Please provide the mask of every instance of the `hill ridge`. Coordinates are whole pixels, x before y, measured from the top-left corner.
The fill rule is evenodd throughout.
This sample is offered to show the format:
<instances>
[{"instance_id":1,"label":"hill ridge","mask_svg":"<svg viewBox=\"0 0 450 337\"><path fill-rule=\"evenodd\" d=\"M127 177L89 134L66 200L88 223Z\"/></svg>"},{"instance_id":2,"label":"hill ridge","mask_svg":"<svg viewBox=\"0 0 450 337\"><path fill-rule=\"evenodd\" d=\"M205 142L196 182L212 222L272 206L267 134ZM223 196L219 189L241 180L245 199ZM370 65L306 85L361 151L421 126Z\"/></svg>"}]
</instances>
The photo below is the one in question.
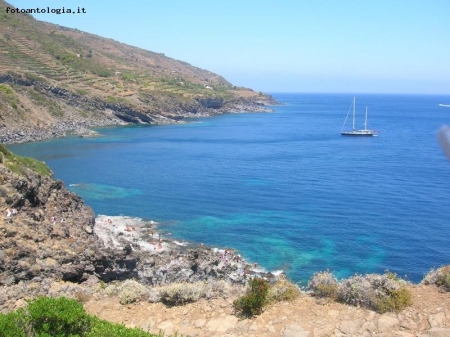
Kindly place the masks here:
<instances>
[{"instance_id":1,"label":"hill ridge","mask_svg":"<svg viewBox=\"0 0 450 337\"><path fill-rule=\"evenodd\" d=\"M186 118L210 116L229 112L270 111L267 105L277 104L270 96L233 85L217 74L168 57L163 54L142 49L75 29L38 21L28 14L16 14L6 13L5 8L14 6L0 0L0 141L4 143L31 141L65 135L68 131L89 127L135 123L154 124L183 122Z\"/></svg>"}]
</instances>

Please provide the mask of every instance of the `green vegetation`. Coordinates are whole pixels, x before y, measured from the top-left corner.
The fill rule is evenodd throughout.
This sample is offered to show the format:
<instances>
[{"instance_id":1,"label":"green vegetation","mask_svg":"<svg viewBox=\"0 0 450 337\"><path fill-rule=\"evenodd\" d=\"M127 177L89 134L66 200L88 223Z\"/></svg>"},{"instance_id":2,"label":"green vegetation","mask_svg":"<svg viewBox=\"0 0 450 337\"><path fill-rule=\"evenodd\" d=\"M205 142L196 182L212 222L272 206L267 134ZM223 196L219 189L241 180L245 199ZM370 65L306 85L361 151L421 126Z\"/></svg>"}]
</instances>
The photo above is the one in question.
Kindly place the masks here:
<instances>
[{"instance_id":1,"label":"green vegetation","mask_svg":"<svg viewBox=\"0 0 450 337\"><path fill-rule=\"evenodd\" d=\"M112 96L108 96L105 100L105 102L112 104L118 104L122 103L124 104L131 105L131 102L127 99L122 97Z\"/></svg>"},{"instance_id":2,"label":"green vegetation","mask_svg":"<svg viewBox=\"0 0 450 337\"><path fill-rule=\"evenodd\" d=\"M245 317L252 317L258 315L262 313L264 307L268 304L267 297L268 292L269 288L268 282L260 278L255 277L250 279L249 280L249 288L246 294L242 296L233 302L233 306L237 313Z\"/></svg>"},{"instance_id":3,"label":"green vegetation","mask_svg":"<svg viewBox=\"0 0 450 337\"><path fill-rule=\"evenodd\" d=\"M48 337L138 337L162 337L162 334L155 335L136 328L126 328L124 325L111 323L97 318L86 313L81 303L64 297L56 298L40 297L28 303L28 308L18 310L7 314L0 314L0 337L27 337L31 336Z\"/></svg>"},{"instance_id":4,"label":"green vegetation","mask_svg":"<svg viewBox=\"0 0 450 337\"><path fill-rule=\"evenodd\" d=\"M2 144L0 144L0 150L1 162L14 173L24 176L26 175L26 169L32 170L44 176L50 176L52 172L48 166L44 163L33 158L23 157L15 155L11 152Z\"/></svg>"},{"instance_id":5,"label":"green vegetation","mask_svg":"<svg viewBox=\"0 0 450 337\"><path fill-rule=\"evenodd\" d=\"M28 78L30 80L38 82L49 83L49 81L43 77L29 72L25 73L26 78Z\"/></svg>"},{"instance_id":6,"label":"green vegetation","mask_svg":"<svg viewBox=\"0 0 450 337\"><path fill-rule=\"evenodd\" d=\"M80 95L83 96L87 94L88 92L88 91L84 89L79 88L74 90Z\"/></svg>"},{"instance_id":7,"label":"green vegetation","mask_svg":"<svg viewBox=\"0 0 450 337\"><path fill-rule=\"evenodd\" d=\"M0 84L0 101L5 100L13 109L17 110L17 100L15 91L9 85L5 84Z\"/></svg>"},{"instance_id":8,"label":"green vegetation","mask_svg":"<svg viewBox=\"0 0 450 337\"><path fill-rule=\"evenodd\" d=\"M347 304L365 307L376 311L382 313L389 311L399 311L412 304L412 293L406 288L407 282L403 280L394 273L388 272L382 275L373 274L361 275L355 275L349 278L343 280L339 283L332 273L328 272L320 272L313 275L308 284L308 288L313 292L314 296L331 298Z\"/></svg>"},{"instance_id":9,"label":"green vegetation","mask_svg":"<svg viewBox=\"0 0 450 337\"><path fill-rule=\"evenodd\" d=\"M33 328L38 334L53 336L82 336L87 334L91 329L91 319L86 313L81 303L63 297L54 299L46 297L39 297L28 305L27 312Z\"/></svg>"}]
</instances>

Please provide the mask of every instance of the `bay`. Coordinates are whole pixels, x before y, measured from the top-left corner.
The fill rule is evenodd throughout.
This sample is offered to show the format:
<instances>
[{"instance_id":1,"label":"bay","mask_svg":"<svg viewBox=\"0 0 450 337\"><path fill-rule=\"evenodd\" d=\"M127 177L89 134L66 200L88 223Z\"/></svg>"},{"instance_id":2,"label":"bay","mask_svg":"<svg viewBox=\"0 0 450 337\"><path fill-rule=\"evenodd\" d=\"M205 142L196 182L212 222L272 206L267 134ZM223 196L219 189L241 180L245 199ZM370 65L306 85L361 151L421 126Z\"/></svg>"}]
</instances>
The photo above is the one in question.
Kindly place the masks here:
<instances>
[{"instance_id":1,"label":"bay","mask_svg":"<svg viewBox=\"0 0 450 337\"><path fill-rule=\"evenodd\" d=\"M160 230L177 238L215 246L235 248L243 256L268 270L284 270L293 281L305 283L314 272L328 269L341 278L360 273L391 271L418 283L430 268L450 263L450 164L443 155L436 139L436 133L441 124L450 123L450 109L438 105L450 102L450 96L398 95L357 95L357 127L363 127L365 106L369 106L369 127L381 130L378 137L343 137L339 133L354 96L343 94L273 94L283 105L274 107L274 113L244 113L192 120L187 125L135 126L97 129L103 137L88 139L73 137L9 146L15 153L44 160L55 173L55 177L62 180L99 214L136 216L161 222Z\"/></svg>"}]
</instances>

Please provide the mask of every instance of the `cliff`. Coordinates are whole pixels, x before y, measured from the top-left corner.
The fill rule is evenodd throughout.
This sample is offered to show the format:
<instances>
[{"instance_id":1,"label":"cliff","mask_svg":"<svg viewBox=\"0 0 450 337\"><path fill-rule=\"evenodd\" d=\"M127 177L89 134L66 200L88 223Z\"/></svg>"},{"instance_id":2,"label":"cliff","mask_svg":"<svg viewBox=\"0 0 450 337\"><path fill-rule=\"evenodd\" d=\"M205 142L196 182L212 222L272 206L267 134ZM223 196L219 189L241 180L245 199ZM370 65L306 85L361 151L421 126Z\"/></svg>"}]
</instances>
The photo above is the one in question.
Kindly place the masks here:
<instances>
[{"instance_id":1,"label":"cliff","mask_svg":"<svg viewBox=\"0 0 450 337\"><path fill-rule=\"evenodd\" d=\"M126 45L116 41L80 31L38 21L28 14L12 14L5 11L6 7L14 7L0 0L0 141L4 143L24 142L65 135L69 131L79 131L89 127L135 123L159 124L164 123L180 123L186 118L210 116L230 112L257 111L269 111L266 105L276 104L270 96L232 85L222 77L209 71L201 69L184 62L175 60L161 54Z\"/></svg>"}]
</instances>

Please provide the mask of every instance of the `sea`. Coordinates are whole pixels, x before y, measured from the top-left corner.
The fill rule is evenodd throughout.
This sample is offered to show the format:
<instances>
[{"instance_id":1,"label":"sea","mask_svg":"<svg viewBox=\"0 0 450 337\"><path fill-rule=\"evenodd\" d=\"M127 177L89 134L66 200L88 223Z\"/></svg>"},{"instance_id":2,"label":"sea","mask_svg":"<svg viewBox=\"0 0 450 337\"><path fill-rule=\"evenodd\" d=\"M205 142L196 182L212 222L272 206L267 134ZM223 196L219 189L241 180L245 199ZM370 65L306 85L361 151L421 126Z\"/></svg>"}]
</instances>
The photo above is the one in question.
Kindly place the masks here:
<instances>
[{"instance_id":1,"label":"sea","mask_svg":"<svg viewBox=\"0 0 450 337\"><path fill-rule=\"evenodd\" d=\"M368 106L368 128L379 130L378 137L341 137L340 132L353 100L353 94L318 94L274 93L273 97L282 105L273 106L274 112L226 114L214 117L189 120L186 124L169 125L112 127L96 129L104 136L96 138L69 137L32 143L8 146L15 153L45 161L69 189L81 196L96 214L123 215L158 221L160 233L174 239L202 243L208 246L233 249L249 261L268 271L282 271L293 281L305 286L315 272L330 270L340 279L356 274L394 272L412 282L419 283L430 269L450 263L450 163L443 154L436 137L437 130L444 124L450 124L450 108L438 104L450 104L450 96L358 94L356 98L356 126L363 129L365 107ZM351 115L345 128L351 128Z\"/></svg>"}]
</instances>

